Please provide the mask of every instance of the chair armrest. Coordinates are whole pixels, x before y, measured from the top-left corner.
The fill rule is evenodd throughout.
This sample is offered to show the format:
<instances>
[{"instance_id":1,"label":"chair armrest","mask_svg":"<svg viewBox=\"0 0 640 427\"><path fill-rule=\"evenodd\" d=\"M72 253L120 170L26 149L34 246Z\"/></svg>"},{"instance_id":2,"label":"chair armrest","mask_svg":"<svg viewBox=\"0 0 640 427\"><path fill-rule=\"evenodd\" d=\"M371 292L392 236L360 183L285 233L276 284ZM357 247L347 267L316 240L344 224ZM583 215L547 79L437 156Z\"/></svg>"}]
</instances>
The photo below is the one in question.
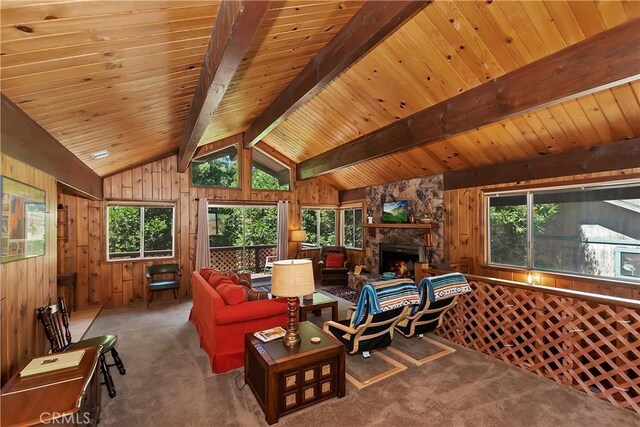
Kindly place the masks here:
<instances>
[{"instance_id":1,"label":"chair armrest","mask_svg":"<svg viewBox=\"0 0 640 427\"><path fill-rule=\"evenodd\" d=\"M323 260L319 260L321 261L318 261L318 265L320 268L324 268L325 262Z\"/></svg>"},{"instance_id":2,"label":"chair armrest","mask_svg":"<svg viewBox=\"0 0 640 427\"><path fill-rule=\"evenodd\" d=\"M357 308L355 304L354 304L347 308L347 317L350 318L352 317Z\"/></svg>"},{"instance_id":3,"label":"chair armrest","mask_svg":"<svg viewBox=\"0 0 640 427\"><path fill-rule=\"evenodd\" d=\"M329 326L334 327L341 330L351 334L356 334L357 332L358 331L348 326L346 326L337 322L331 321L325 321L323 325L323 330L328 333L330 333L329 330Z\"/></svg>"}]
</instances>

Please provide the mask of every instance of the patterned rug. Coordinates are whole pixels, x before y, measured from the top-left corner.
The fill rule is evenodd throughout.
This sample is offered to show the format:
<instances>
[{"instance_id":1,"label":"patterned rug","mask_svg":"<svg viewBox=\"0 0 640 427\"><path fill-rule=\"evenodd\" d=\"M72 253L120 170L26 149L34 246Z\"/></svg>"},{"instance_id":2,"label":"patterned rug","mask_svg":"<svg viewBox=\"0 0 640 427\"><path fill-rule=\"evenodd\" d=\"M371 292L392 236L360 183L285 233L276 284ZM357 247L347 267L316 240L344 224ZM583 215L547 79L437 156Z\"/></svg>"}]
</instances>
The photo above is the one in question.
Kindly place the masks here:
<instances>
[{"instance_id":1,"label":"patterned rug","mask_svg":"<svg viewBox=\"0 0 640 427\"><path fill-rule=\"evenodd\" d=\"M352 303L356 303L360 293L359 291L350 288L344 287L330 287L328 288L321 288L321 290L330 294L334 295L338 297L346 300Z\"/></svg>"}]
</instances>

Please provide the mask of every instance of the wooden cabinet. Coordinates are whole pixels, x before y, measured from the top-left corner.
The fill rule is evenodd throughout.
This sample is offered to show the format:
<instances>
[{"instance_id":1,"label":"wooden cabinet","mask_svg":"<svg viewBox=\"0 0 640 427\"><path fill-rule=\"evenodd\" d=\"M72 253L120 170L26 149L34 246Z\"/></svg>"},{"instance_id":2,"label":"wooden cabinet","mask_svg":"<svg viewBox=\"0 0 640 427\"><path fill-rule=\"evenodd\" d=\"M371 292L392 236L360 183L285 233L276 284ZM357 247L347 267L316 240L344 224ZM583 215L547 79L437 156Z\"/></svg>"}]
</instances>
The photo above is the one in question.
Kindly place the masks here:
<instances>
[{"instance_id":1,"label":"wooden cabinet","mask_svg":"<svg viewBox=\"0 0 640 427\"><path fill-rule=\"evenodd\" d=\"M90 425L96 426L99 421L101 397L101 389L100 380L97 370L99 353L97 348L85 348L85 353L78 366L21 378L19 372L14 375L2 389L0 398L1 402L1 426L32 426L50 424L71 426Z\"/></svg>"},{"instance_id":2,"label":"wooden cabinet","mask_svg":"<svg viewBox=\"0 0 640 427\"><path fill-rule=\"evenodd\" d=\"M345 347L333 337L323 332L320 328L309 322L300 322L299 329L301 344L291 349L284 346L281 339L267 343L262 342L251 334L247 334L245 340L245 381L250 387L264 412L267 423L272 424L277 422L280 416L332 397L345 397ZM310 338L315 336L320 337L322 342L316 344L310 343Z\"/></svg>"}]
</instances>

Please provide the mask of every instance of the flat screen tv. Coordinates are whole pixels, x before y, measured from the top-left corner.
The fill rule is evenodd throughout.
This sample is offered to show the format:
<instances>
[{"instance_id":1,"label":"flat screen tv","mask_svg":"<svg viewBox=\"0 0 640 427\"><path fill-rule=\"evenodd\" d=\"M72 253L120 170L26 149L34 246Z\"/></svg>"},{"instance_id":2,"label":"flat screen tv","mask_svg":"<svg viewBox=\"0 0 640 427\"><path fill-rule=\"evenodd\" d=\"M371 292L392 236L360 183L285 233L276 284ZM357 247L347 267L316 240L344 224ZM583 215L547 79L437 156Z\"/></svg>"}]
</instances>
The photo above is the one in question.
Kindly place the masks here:
<instances>
[{"instance_id":1,"label":"flat screen tv","mask_svg":"<svg viewBox=\"0 0 640 427\"><path fill-rule=\"evenodd\" d=\"M408 210L408 201L404 200L405 201L401 201L387 202L383 203L383 210L382 223L407 223L409 219Z\"/></svg>"}]
</instances>

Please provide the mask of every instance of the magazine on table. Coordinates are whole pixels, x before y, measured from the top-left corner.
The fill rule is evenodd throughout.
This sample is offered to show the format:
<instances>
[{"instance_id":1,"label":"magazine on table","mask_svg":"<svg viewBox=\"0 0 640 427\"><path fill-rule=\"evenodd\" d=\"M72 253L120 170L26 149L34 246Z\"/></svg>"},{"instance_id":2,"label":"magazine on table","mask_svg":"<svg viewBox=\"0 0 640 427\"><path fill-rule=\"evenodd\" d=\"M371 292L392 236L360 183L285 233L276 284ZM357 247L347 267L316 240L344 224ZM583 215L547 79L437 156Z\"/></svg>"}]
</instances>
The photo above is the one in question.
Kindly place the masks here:
<instances>
[{"instance_id":1,"label":"magazine on table","mask_svg":"<svg viewBox=\"0 0 640 427\"><path fill-rule=\"evenodd\" d=\"M284 328L279 326L265 330L256 332L255 331L254 336L258 338L263 342L267 342L275 340L284 336L286 332Z\"/></svg>"}]
</instances>

